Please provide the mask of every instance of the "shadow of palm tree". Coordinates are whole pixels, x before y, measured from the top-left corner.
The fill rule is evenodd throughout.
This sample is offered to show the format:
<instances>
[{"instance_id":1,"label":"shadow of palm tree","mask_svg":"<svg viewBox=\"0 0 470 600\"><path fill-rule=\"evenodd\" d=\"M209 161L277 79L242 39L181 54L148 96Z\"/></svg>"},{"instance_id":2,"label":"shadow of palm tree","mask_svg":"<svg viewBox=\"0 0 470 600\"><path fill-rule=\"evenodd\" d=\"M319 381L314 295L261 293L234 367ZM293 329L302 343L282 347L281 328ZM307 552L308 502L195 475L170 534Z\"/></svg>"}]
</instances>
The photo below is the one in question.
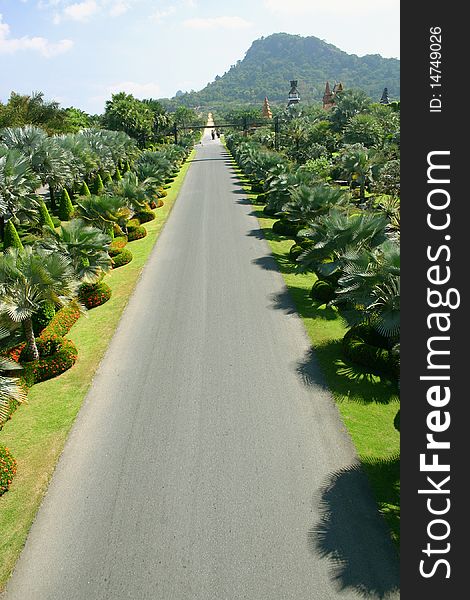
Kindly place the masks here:
<instances>
[{"instance_id":1,"label":"shadow of palm tree","mask_svg":"<svg viewBox=\"0 0 470 600\"><path fill-rule=\"evenodd\" d=\"M355 464L332 475L314 502L320 513L320 520L308 531L307 538L309 548L312 554L327 559L331 565L331 575L340 590L353 590L364 598L373 599L399 598L399 567L396 553L384 521L379 514L366 476L360 464ZM381 465L376 466L381 469Z\"/></svg>"},{"instance_id":2,"label":"shadow of palm tree","mask_svg":"<svg viewBox=\"0 0 470 600\"><path fill-rule=\"evenodd\" d=\"M316 349L311 348L302 361L296 368L298 374L303 383L308 386L318 384L318 362L329 383L329 389L350 400L362 404L369 404L374 403L387 404L398 399L398 388L396 383L368 372L360 366L350 363L346 363L342 355L341 340L336 340L319 345Z\"/></svg>"}]
</instances>

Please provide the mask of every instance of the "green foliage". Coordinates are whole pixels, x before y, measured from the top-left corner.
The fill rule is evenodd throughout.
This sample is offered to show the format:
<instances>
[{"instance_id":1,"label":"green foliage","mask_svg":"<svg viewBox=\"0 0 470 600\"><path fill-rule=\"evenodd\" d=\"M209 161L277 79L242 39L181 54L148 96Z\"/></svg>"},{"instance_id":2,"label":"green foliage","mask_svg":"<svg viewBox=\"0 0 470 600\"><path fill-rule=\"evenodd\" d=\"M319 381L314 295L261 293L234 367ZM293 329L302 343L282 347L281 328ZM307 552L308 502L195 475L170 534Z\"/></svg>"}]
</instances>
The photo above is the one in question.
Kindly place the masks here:
<instances>
[{"instance_id":1,"label":"green foliage","mask_svg":"<svg viewBox=\"0 0 470 600\"><path fill-rule=\"evenodd\" d=\"M30 95L23 95L13 92L8 101L0 112L0 127L21 127L25 125L33 125L42 127L49 133L59 133L66 130L66 122L67 116L65 111L61 109L59 103L54 101L45 101L43 92L34 92Z\"/></svg>"},{"instance_id":2,"label":"green foliage","mask_svg":"<svg viewBox=\"0 0 470 600\"><path fill-rule=\"evenodd\" d=\"M111 288L103 282L92 284L82 284L79 289L78 294L78 298L83 305L88 309L91 309L105 303L110 299L112 292Z\"/></svg>"},{"instance_id":3,"label":"green foliage","mask_svg":"<svg viewBox=\"0 0 470 600\"><path fill-rule=\"evenodd\" d=\"M66 338L62 338L59 349L53 354L24 364L23 379L28 387L40 382L56 377L72 367L75 363L78 357L78 351L74 343Z\"/></svg>"},{"instance_id":4,"label":"green foliage","mask_svg":"<svg viewBox=\"0 0 470 600\"><path fill-rule=\"evenodd\" d=\"M153 135L154 115L153 111L146 104L135 98L131 95L123 92L112 95L112 99L107 101L103 121L106 127L112 130L123 131L136 140L140 146L144 146L151 141Z\"/></svg>"},{"instance_id":5,"label":"green foliage","mask_svg":"<svg viewBox=\"0 0 470 600\"><path fill-rule=\"evenodd\" d=\"M320 306L324 304L328 304L335 296L335 289L331 284L326 281L318 280L314 284L310 292L310 297Z\"/></svg>"},{"instance_id":6,"label":"green foliage","mask_svg":"<svg viewBox=\"0 0 470 600\"><path fill-rule=\"evenodd\" d=\"M345 356L349 359L365 368L370 372L378 375L385 376L393 380L397 380L399 375L399 360L390 348L388 340L368 325L363 324L352 327L345 335L343 339L342 346Z\"/></svg>"},{"instance_id":7,"label":"green foliage","mask_svg":"<svg viewBox=\"0 0 470 600\"><path fill-rule=\"evenodd\" d=\"M39 308L32 316L33 329L36 336L39 336L46 326L49 325L56 313L55 307L54 303L48 302L44 302Z\"/></svg>"},{"instance_id":8,"label":"green foliage","mask_svg":"<svg viewBox=\"0 0 470 600\"><path fill-rule=\"evenodd\" d=\"M117 182L121 181L122 177L119 167L117 167L115 173L114 178Z\"/></svg>"},{"instance_id":9,"label":"green foliage","mask_svg":"<svg viewBox=\"0 0 470 600\"><path fill-rule=\"evenodd\" d=\"M291 237L295 237L299 230L299 226L296 224L291 222L286 219L280 219L273 224L272 228L273 232L284 236Z\"/></svg>"},{"instance_id":10,"label":"green foliage","mask_svg":"<svg viewBox=\"0 0 470 600\"><path fill-rule=\"evenodd\" d=\"M49 228L54 229L54 223L46 206L44 202L42 200L39 204L39 223L41 227L44 226L51 227Z\"/></svg>"},{"instance_id":11,"label":"green foliage","mask_svg":"<svg viewBox=\"0 0 470 600\"><path fill-rule=\"evenodd\" d=\"M113 268L115 269L125 265L129 263L133 258L132 252L127 248L124 248L118 253L114 256L112 260L113 262Z\"/></svg>"},{"instance_id":12,"label":"green foliage","mask_svg":"<svg viewBox=\"0 0 470 600\"><path fill-rule=\"evenodd\" d=\"M79 319L81 312L79 305L73 301L63 307L57 312L41 334L41 338L45 339L56 336L63 336L67 334L75 323Z\"/></svg>"},{"instance_id":13,"label":"green foliage","mask_svg":"<svg viewBox=\"0 0 470 600\"><path fill-rule=\"evenodd\" d=\"M0 497L9 490L10 486L15 475L17 471L17 465L16 461L10 452L8 448L3 445L0 445Z\"/></svg>"},{"instance_id":14,"label":"green foliage","mask_svg":"<svg viewBox=\"0 0 470 600\"><path fill-rule=\"evenodd\" d=\"M91 193L87 184L84 180L80 188L79 195L82 196L91 196Z\"/></svg>"},{"instance_id":15,"label":"green foliage","mask_svg":"<svg viewBox=\"0 0 470 600\"><path fill-rule=\"evenodd\" d=\"M9 248L15 248L19 250L23 250L23 244L22 244L15 226L12 220L10 220L5 224L4 237L4 249Z\"/></svg>"},{"instance_id":16,"label":"green foliage","mask_svg":"<svg viewBox=\"0 0 470 600\"><path fill-rule=\"evenodd\" d=\"M98 173L93 181L92 192L95 195L101 195L105 192L105 188L101 177L99 173Z\"/></svg>"},{"instance_id":17,"label":"green foliage","mask_svg":"<svg viewBox=\"0 0 470 600\"><path fill-rule=\"evenodd\" d=\"M129 231L129 227L128 230L128 241L130 242L138 240L143 238L147 235L147 231L144 226L138 225L140 226L132 227Z\"/></svg>"},{"instance_id":18,"label":"green foliage","mask_svg":"<svg viewBox=\"0 0 470 600\"><path fill-rule=\"evenodd\" d=\"M155 215L153 211L151 210L143 210L136 213L134 213L134 218L137 218L141 224L148 222L149 222L155 219Z\"/></svg>"},{"instance_id":19,"label":"green foliage","mask_svg":"<svg viewBox=\"0 0 470 600\"><path fill-rule=\"evenodd\" d=\"M73 216L74 210L68 191L64 188L61 195L60 199L58 215L61 221L70 221Z\"/></svg>"}]
</instances>

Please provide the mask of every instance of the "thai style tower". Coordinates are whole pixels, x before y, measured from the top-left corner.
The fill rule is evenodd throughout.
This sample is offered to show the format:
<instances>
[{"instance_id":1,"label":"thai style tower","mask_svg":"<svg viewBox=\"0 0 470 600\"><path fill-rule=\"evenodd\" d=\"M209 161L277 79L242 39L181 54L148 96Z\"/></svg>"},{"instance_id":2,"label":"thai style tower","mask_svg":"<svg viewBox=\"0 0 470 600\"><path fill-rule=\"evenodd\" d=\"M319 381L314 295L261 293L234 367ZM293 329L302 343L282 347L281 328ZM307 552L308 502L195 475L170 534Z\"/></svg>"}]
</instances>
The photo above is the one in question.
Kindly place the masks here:
<instances>
[{"instance_id":1,"label":"thai style tower","mask_svg":"<svg viewBox=\"0 0 470 600\"><path fill-rule=\"evenodd\" d=\"M288 102L287 106L289 107L293 105L298 104L300 101L300 95L297 88L298 81L296 80L291 80L290 82L291 86L290 93L289 91L288 98Z\"/></svg>"},{"instance_id":2,"label":"thai style tower","mask_svg":"<svg viewBox=\"0 0 470 600\"><path fill-rule=\"evenodd\" d=\"M270 108L270 107L267 96L266 98L265 96L262 112L262 114L264 118L272 119L272 112Z\"/></svg>"},{"instance_id":3,"label":"thai style tower","mask_svg":"<svg viewBox=\"0 0 470 600\"><path fill-rule=\"evenodd\" d=\"M330 88L329 81L327 81L326 84L325 91L323 97L323 109L325 110L329 110L334 104L334 96Z\"/></svg>"},{"instance_id":4,"label":"thai style tower","mask_svg":"<svg viewBox=\"0 0 470 600\"><path fill-rule=\"evenodd\" d=\"M382 96L380 100L380 103L386 105L390 104L390 100L388 94L388 89L386 86L383 91Z\"/></svg>"}]
</instances>

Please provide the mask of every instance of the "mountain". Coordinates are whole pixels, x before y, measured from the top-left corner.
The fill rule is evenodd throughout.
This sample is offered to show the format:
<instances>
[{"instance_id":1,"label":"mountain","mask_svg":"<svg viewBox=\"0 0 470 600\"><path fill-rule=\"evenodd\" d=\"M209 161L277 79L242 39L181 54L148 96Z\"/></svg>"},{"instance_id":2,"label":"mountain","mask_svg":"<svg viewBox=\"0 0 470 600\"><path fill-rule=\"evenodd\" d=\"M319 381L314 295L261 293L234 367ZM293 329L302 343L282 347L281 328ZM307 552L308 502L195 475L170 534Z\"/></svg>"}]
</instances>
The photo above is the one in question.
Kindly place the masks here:
<instances>
[{"instance_id":1,"label":"mountain","mask_svg":"<svg viewBox=\"0 0 470 600\"><path fill-rule=\"evenodd\" d=\"M202 90L177 95L174 100L178 104L207 107L237 103L261 103L266 95L271 103L286 103L291 78L298 80L298 87L302 101L309 102L322 99L327 79L332 84L340 80L346 88L360 88L375 100L379 101L384 87L388 88L390 99L399 99L400 91L400 60L391 58L384 58L377 54L360 57L353 54L348 54L331 44L312 36L305 37L283 33L277 33L254 41L243 59L222 76L218 76Z\"/></svg>"}]
</instances>

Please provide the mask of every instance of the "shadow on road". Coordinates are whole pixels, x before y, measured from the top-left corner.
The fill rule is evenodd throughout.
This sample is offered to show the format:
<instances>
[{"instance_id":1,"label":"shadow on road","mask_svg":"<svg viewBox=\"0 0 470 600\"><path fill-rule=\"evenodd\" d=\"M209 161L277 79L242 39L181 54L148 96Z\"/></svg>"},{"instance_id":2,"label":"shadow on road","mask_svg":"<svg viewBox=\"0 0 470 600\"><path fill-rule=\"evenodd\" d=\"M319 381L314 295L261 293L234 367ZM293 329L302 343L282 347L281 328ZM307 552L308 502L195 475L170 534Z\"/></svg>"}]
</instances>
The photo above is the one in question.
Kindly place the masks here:
<instances>
[{"instance_id":1,"label":"shadow on road","mask_svg":"<svg viewBox=\"0 0 470 600\"><path fill-rule=\"evenodd\" d=\"M312 554L327 559L331 565L331 575L340 590L352 589L364 598L375 599L398 598L399 582L399 569L397 556L384 521L378 512L365 474L359 463L333 474L313 502L319 510L320 521L309 530L307 536L309 548Z\"/></svg>"}]
</instances>

